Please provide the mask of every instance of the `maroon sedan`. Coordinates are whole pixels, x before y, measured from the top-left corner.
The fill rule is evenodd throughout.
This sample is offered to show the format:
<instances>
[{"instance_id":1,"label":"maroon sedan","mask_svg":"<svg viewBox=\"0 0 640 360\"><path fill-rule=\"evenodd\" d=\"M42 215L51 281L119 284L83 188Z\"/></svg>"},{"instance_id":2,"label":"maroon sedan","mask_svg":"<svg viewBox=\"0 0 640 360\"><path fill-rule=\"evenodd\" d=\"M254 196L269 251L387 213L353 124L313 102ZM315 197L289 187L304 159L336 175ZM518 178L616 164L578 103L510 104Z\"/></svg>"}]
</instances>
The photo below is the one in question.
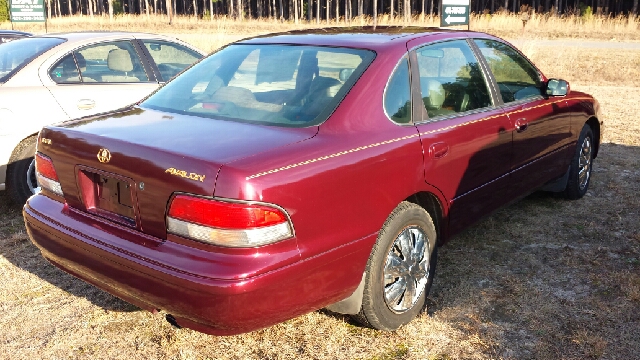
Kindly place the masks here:
<instances>
[{"instance_id":1,"label":"maroon sedan","mask_svg":"<svg viewBox=\"0 0 640 360\"><path fill-rule=\"evenodd\" d=\"M524 55L503 40L483 33L429 29L382 27L325 29L262 36L231 44L195 65L136 106L43 129L38 140L37 171L42 190L25 204L24 215L29 235L50 263L143 309L167 311L170 323L212 334L235 334L269 326L320 308L353 315L365 325L391 331L412 320L422 310L434 275L438 246L481 217L538 189L561 192L569 199L582 198L589 185L592 162L598 151L603 126L598 103L590 95L570 90L566 81L546 78Z\"/></svg>"}]
</instances>

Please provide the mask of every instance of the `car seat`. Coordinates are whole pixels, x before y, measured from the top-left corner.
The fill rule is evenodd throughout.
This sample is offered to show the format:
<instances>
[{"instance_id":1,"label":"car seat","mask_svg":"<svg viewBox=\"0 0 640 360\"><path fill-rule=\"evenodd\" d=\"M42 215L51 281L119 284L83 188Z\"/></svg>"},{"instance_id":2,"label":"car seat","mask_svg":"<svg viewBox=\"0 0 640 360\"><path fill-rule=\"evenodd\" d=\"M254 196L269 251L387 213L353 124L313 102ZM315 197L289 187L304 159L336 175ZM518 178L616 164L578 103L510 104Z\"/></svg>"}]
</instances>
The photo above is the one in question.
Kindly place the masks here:
<instances>
[{"instance_id":1,"label":"car seat","mask_svg":"<svg viewBox=\"0 0 640 360\"><path fill-rule=\"evenodd\" d=\"M84 73L85 73L87 69L86 64L86 60L82 54L78 52L75 52L74 55L79 69L82 76L82 81L85 82L96 82L96 80L92 78L85 75Z\"/></svg>"},{"instance_id":2,"label":"car seat","mask_svg":"<svg viewBox=\"0 0 640 360\"><path fill-rule=\"evenodd\" d=\"M102 75L102 82L139 82L140 79L129 74L134 69L133 62L129 53L127 50L119 49L113 49L109 51L107 58L107 63L108 69L112 72L108 75Z\"/></svg>"},{"instance_id":3,"label":"car seat","mask_svg":"<svg viewBox=\"0 0 640 360\"><path fill-rule=\"evenodd\" d=\"M321 76L316 76L312 81L310 85L308 94L302 101L303 106L304 120L310 120L314 118L324 110L342 86L342 83L338 80L334 78Z\"/></svg>"},{"instance_id":4,"label":"car seat","mask_svg":"<svg viewBox=\"0 0 640 360\"><path fill-rule=\"evenodd\" d=\"M430 118L453 113L456 111L448 109L443 109L442 106L444 104L446 95L443 85L438 81L430 79L425 81L421 81L421 90L423 97L423 102Z\"/></svg>"}]
</instances>

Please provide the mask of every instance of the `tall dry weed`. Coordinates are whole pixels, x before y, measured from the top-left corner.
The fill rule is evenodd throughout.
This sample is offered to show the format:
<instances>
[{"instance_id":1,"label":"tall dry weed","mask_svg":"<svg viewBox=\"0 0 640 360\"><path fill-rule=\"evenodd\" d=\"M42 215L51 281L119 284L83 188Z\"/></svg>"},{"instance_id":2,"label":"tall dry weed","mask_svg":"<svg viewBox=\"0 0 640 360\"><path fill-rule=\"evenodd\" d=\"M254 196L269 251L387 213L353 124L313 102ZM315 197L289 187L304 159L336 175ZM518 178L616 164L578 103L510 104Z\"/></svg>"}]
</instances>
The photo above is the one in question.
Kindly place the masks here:
<instances>
[{"instance_id":1,"label":"tall dry weed","mask_svg":"<svg viewBox=\"0 0 640 360\"><path fill-rule=\"evenodd\" d=\"M310 21L302 20L297 24L272 18L249 19L239 20L224 16L198 18L191 16L176 16L170 26L167 15L138 15L120 14L112 20L107 16L88 16L84 15L52 18L47 23L47 32L89 31L138 31L164 33L193 33L247 35L308 28L334 26L356 26L373 25L371 16L361 16L346 20L345 17L317 22L314 18ZM586 38L616 40L640 40L640 17L612 17L595 15L587 16L570 15L566 16L555 16L533 13L524 26L521 15L508 13L496 14L471 14L470 30L482 31L505 37L525 36L535 38ZM440 23L439 16L417 14L406 20L401 16L392 16L384 14L378 17L377 25L438 27ZM16 29L40 33L46 32L44 25L39 23L22 23L13 25ZM0 29L12 28L9 22L0 23ZM466 29L466 25L452 28Z\"/></svg>"}]
</instances>

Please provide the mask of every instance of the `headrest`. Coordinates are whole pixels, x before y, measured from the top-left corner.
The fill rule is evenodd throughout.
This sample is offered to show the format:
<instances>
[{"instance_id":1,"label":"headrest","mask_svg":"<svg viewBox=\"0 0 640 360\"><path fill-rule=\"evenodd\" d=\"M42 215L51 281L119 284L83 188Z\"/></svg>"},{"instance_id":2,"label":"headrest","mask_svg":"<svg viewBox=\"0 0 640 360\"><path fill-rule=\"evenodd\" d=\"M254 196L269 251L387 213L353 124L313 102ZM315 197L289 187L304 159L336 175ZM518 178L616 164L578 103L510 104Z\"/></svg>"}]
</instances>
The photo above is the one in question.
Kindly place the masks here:
<instances>
[{"instance_id":1,"label":"headrest","mask_svg":"<svg viewBox=\"0 0 640 360\"><path fill-rule=\"evenodd\" d=\"M340 86L343 84L339 80L330 77L316 76L313 80L309 89L309 93L317 96L321 94L327 96L331 97L335 94L332 94L327 91L323 93L322 91L327 90L332 87L336 86Z\"/></svg>"},{"instance_id":2,"label":"headrest","mask_svg":"<svg viewBox=\"0 0 640 360\"><path fill-rule=\"evenodd\" d=\"M255 97L251 91L247 89L240 87L229 86L225 86L220 88L211 96L214 101L223 101L246 105L248 103L254 102L256 101Z\"/></svg>"},{"instance_id":3,"label":"headrest","mask_svg":"<svg viewBox=\"0 0 640 360\"><path fill-rule=\"evenodd\" d=\"M112 49L108 54L107 63L109 70L128 72L133 70L133 64L130 56L128 51L120 49Z\"/></svg>"},{"instance_id":4,"label":"headrest","mask_svg":"<svg viewBox=\"0 0 640 360\"><path fill-rule=\"evenodd\" d=\"M423 98L424 104L427 109L440 109L444 103L445 97L445 92L443 87L441 83L435 80L421 81L421 87Z\"/></svg>"}]
</instances>

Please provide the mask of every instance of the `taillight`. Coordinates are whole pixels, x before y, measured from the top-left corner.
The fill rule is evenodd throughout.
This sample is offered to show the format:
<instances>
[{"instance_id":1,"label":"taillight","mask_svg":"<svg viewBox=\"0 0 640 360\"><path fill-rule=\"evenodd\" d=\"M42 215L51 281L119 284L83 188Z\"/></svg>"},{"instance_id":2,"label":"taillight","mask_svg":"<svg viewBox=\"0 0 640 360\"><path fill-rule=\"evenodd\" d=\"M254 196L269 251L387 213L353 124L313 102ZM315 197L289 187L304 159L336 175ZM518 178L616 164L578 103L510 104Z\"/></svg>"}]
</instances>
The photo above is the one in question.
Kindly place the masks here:
<instances>
[{"instance_id":1,"label":"taillight","mask_svg":"<svg viewBox=\"0 0 640 360\"><path fill-rule=\"evenodd\" d=\"M63 194L59 180L51 159L48 157L40 153L36 153L35 159L36 163L36 172L38 184L42 187L58 195L63 196Z\"/></svg>"},{"instance_id":2,"label":"taillight","mask_svg":"<svg viewBox=\"0 0 640 360\"><path fill-rule=\"evenodd\" d=\"M170 204L167 219L167 229L169 233L212 244L231 247L253 247L275 242L293 236L292 227L286 214L280 208L270 205L245 202L233 202L182 195L176 195Z\"/></svg>"}]
</instances>

